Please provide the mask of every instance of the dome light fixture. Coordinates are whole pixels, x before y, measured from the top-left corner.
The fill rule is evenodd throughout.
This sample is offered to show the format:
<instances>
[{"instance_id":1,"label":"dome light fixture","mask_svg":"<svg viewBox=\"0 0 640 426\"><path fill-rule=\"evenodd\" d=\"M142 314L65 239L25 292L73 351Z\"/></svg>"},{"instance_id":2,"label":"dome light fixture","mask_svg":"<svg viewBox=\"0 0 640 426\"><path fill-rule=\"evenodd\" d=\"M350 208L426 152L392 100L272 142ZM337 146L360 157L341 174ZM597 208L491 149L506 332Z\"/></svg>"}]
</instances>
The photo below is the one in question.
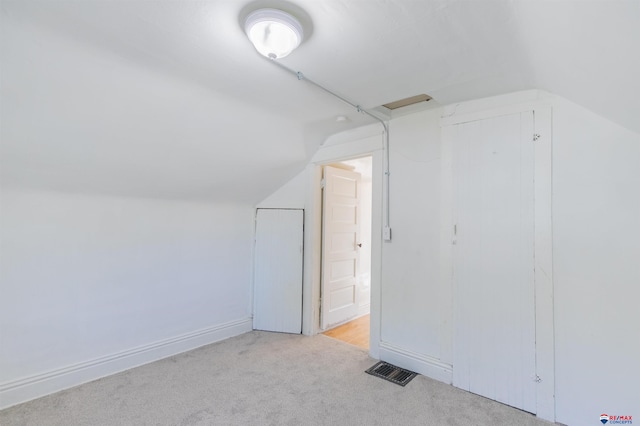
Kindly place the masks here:
<instances>
[{"instance_id":1,"label":"dome light fixture","mask_svg":"<svg viewBox=\"0 0 640 426\"><path fill-rule=\"evenodd\" d=\"M299 21L291 15L281 10L280 9L259 9L250 13L245 20L245 31L249 39L253 44L259 53L271 59L277 59L285 57L291 53L302 42L303 36L303 28Z\"/></svg>"}]
</instances>

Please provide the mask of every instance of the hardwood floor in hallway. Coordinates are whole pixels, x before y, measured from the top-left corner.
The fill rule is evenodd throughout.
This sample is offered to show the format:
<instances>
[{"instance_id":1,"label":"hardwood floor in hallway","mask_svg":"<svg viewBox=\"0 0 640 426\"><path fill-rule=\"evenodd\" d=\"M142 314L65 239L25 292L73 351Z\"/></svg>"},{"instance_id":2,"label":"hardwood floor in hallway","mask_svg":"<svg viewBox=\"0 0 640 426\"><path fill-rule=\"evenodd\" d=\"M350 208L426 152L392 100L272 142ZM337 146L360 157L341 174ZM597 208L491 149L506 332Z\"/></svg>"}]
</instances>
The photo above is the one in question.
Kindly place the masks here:
<instances>
[{"instance_id":1,"label":"hardwood floor in hallway","mask_svg":"<svg viewBox=\"0 0 640 426\"><path fill-rule=\"evenodd\" d=\"M370 315L367 314L335 328L322 333L325 335L359 347L368 350L369 348L370 324Z\"/></svg>"}]
</instances>

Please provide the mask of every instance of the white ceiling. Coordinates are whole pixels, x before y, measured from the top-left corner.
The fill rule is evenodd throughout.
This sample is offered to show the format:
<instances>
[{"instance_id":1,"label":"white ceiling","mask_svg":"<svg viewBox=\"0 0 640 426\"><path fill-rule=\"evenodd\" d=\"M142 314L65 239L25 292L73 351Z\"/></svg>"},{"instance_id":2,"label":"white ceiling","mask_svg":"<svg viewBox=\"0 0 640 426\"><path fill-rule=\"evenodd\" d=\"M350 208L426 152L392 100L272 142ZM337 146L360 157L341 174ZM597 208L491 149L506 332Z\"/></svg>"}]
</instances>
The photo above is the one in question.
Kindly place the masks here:
<instances>
[{"instance_id":1,"label":"white ceiling","mask_svg":"<svg viewBox=\"0 0 640 426\"><path fill-rule=\"evenodd\" d=\"M80 1L2 1L2 130L2 184L90 193L156 197L172 197L256 203L301 169L327 135L371 121L342 103L280 69L256 53L241 29L241 16L258 7L277 7L295 12L311 35L282 63L368 108L420 93L430 94L439 105L536 87L566 97L634 131L640 132L640 5L639 1L497 0L456 1L444 0L297 0L295 4L282 1L128 1L106 0ZM348 115L348 123L335 122L337 115Z\"/></svg>"}]
</instances>

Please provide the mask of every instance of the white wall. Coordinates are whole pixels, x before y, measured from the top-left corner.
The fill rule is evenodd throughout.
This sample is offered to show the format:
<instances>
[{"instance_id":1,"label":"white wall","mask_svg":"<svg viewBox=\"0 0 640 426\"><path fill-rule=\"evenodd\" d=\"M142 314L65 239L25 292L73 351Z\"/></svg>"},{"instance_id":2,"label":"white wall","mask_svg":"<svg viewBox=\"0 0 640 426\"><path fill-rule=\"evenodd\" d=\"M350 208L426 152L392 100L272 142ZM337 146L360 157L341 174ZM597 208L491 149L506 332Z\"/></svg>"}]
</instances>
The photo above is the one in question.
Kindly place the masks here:
<instances>
[{"instance_id":1,"label":"white wall","mask_svg":"<svg viewBox=\"0 0 640 426\"><path fill-rule=\"evenodd\" d=\"M640 220L640 136L561 98L546 96L553 108L553 232L556 421L570 425L588 424L597 421L601 413L632 415L640 409L634 384L640 382L640 370L634 366L640 356L640 341L638 330L640 315L635 303L640 297ZM448 247L444 242L438 250L438 226L445 237L450 223L447 218L449 184L446 151L438 152L440 142L435 123L436 117L423 113L392 121L391 157L392 161L391 198L393 242L383 244L383 256L381 348L388 344L393 346L392 359L436 376L437 371L424 370L424 366L437 360L448 363L451 346L449 317L451 282L446 268L450 267ZM477 102L489 109L505 107L530 95L516 94ZM438 206L444 210L438 225ZM436 273L439 262L443 272L439 278ZM418 166L414 160L427 160ZM467 105L459 105L458 111L464 110ZM439 180L438 167L443 173Z\"/></svg>"},{"instance_id":2,"label":"white wall","mask_svg":"<svg viewBox=\"0 0 640 426\"><path fill-rule=\"evenodd\" d=\"M559 97L546 96L553 109L553 233L556 421L571 425L589 424L597 421L601 413L632 415L640 409L634 384L640 382L640 370L634 366L640 356L640 341L638 330L640 315L635 303L640 297L640 220L640 136ZM415 114L392 121L391 160L391 210L393 242L383 244L381 356L441 379L436 369L426 367L450 362L452 328L450 323L451 293L449 246L445 242L450 224L448 218L450 182L448 160L437 130L438 114L448 115L447 110ZM482 104L487 110L504 107L507 112L510 104L527 98L529 94L515 94L477 102L469 111ZM472 103L456 106L459 113ZM392 352L383 350L388 344ZM442 272L438 277L438 263Z\"/></svg>"},{"instance_id":3,"label":"white wall","mask_svg":"<svg viewBox=\"0 0 640 426\"><path fill-rule=\"evenodd\" d=\"M555 306L556 389L557 421L572 425L594 424L601 413L638 416L640 405L638 386L640 382L640 310L637 305L640 298L640 136L563 99L554 101L553 124L553 189L553 243Z\"/></svg>"},{"instance_id":4,"label":"white wall","mask_svg":"<svg viewBox=\"0 0 640 426\"><path fill-rule=\"evenodd\" d=\"M305 205L305 198L307 187L308 175L307 177L308 171L305 169L292 178L262 201L257 204L257 208L303 209Z\"/></svg>"},{"instance_id":5,"label":"white wall","mask_svg":"<svg viewBox=\"0 0 640 426\"><path fill-rule=\"evenodd\" d=\"M555 330L555 353L550 355L555 361L555 412L557 421L570 425L595 424L601 414L634 415L640 409L635 388L640 381L640 370L635 365L640 357L640 311L636 306L640 296L640 195L640 136L559 97L533 91L519 93L411 114L391 120L391 221L393 241L382 243L382 273L380 311L371 315L380 318L380 357L445 381L450 376L453 345L451 261L450 254L451 202L451 175L450 160L440 126L442 119L454 112L483 114L487 111L509 111L515 105L536 105L540 102L553 109L552 150L553 230L553 326ZM338 157L358 143L358 134L350 138L346 135L335 136L340 141L319 151L318 158Z\"/></svg>"},{"instance_id":6,"label":"white wall","mask_svg":"<svg viewBox=\"0 0 640 426\"><path fill-rule=\"evenodd\" d=\"M445 370L450 371L451 358L450 325L452 307L450 281L444 281L441 275L442 263L447 261L441 249L442 210L442 158L440 124L441 109L433 109L397 118L391 122L390 161L391 165L390 182L390 223L392 230L392 241L383 243L381 323L381 347L403 352L411 358L412 366L425 374L430 371L442 380L448 381ZM382 356L401 362L393 351ZM438 365L439 372L431 371L432 365Z\"/></svg>"},{"instance_id":7,"label":"white wall","mask_svg":"<svg viewBox=\"0 0 640 426\"><path fill-rule=\"evenodd\" d=\"M28 2L3 2L0 12L1 25L0 48L2 67L2 139L0 159L0 177L4 185L70 192L162 198L184 198L224 202L253 203L267 195L282 181L304 165L315 147L312 141L306 140L301 117L284 113L282 107L306 111L278 96L270 99L264 108L257 105L266 99L264 92L248 91L241 95L259 74L269 82L262 87L269 90L280 75L287 83L290 78L266 63L260 63L243 35L237 39L256 66L267 65L264 73L250 67L241 67L248 73L244 77L232 71L229 75L220 66L221 50L207 46L208 55L199 57L215 67L203 73L208 83L192 75L206 70L207 64L188 65L182 60L172 61L169 67L162 65L163 53L152 59L147 48L136 49L134 39L157 40L157 25L149 23L153 33L146 33L144 19L136 18L135 37L123 36L125 21L137 14L125 8L142 6L130 3L113 8L112 13L123 13L122 20L104 10L105 16L97 26L80 24L96 3L92 2L82 9L57 2L47 5ZM225 20L222 13L211 17L205 27L241 31L239 26ZM173 22L190 7L185 3L174 3L175 11L161 8ZM106 15L118 22L117 37L109 37L98 28L110 21ZM177 48L175 33L169 43L161 42L165 49ZM180 36L199 27L192 23L179 31ZM64 9L76 16L63 25ZM235 38L224 35L224 49L229 48ZM192 38L187 49L177 49L185 55L195 47ZM181 75L178 68L190 71L191 76ZM202 18L208 14L201 11L196 15ZM222 7L217 1L211 8Z\"/></svg>"},{"instance_id":8,"label":"white wall","mask_svg":"<svg viewBox=\"0 0 640 426\"><path fill-rule=\"evenodd\" d=\"M0 305L0 406L9 405L104 375L240 333L251 329L251 269L254 211L251 206L93 196L6 189L2 191Z\"/></svg>"}]
</instances>

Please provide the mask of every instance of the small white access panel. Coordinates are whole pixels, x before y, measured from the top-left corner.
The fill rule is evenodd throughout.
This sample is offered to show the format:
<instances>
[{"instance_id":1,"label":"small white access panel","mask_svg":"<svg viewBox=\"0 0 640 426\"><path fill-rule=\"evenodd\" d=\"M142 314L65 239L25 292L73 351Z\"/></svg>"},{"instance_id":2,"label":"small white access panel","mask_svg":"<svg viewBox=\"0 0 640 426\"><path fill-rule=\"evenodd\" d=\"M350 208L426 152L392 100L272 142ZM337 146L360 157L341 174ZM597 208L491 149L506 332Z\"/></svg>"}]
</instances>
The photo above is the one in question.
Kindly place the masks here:
<instances>
[{"instance_id":1,"label":"small white access panel","mask_svg":"<svg viewBox=\"0 0 640 426\"><path fill-rule=\"evenodd\" d=\"M279 209L257 209L256 230L253 329L260 330L300 334L302 326L303 235L303 210Z\"/></svg>"}]
</instances>

